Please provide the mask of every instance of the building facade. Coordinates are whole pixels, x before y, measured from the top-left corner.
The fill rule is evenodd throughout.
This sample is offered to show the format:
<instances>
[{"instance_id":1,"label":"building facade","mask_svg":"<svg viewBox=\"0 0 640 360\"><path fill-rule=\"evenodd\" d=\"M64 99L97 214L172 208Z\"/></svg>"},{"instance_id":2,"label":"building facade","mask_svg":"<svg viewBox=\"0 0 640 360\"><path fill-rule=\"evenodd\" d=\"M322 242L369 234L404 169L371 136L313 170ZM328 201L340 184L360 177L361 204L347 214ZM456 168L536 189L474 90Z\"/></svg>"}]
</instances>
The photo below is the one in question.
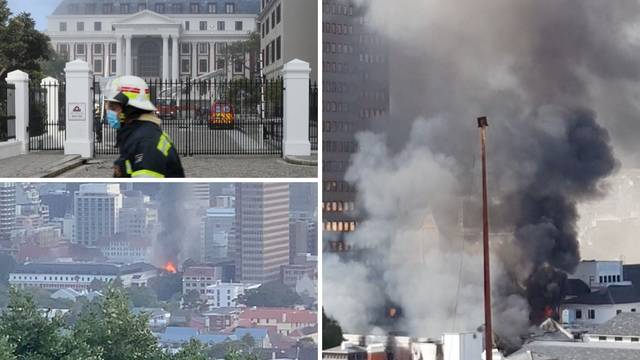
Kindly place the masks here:
<instances>
[{"instance_id":1,"label":"building facade","mask_svg":"<svg viewBox=\"0 0 640 360\"><path fill-rule=\"evenodd\" d=\"M322 0L323 18L322 58L323 64L323 187L323 233L326 240L323 244L327 251L346 251L348 247L344 240L345 235L356 230L358 219L356 215L356 188L344 179L351 157L357 150L356 133L361 130L368 129L373 120L387 116L389 109L389 78L388 51L385 41L367 24L366 9L367 1Z\"/></svg>"},{"instance_id":2,"label":"building facade","mask_svg":"<svg viewBox=\"0 0 640 360\"><path fill-rule=\"evenodd\" d=\"M207 262L229 257L233 252L233 244L235 237L235 209L231 208L209 208L202 220L202 240L204 261Z\"/></svg>"},{"instance_id":3,"label":"building facade","mask_svg":"<svg viewBox=\"0 0 640 360\"><path fill-rule=\"evenodd\" d=\"M12 231L16 228L16 187L15 183L0 183L0 241L6 241L10 240Z\"/></svg>"},{"instance_id":4,"label":"building facade","mask_svg":"<svg viewBox=\"0 0 640 360\"><path fill-rule=\"evenodd\" d=\"M249 34L256 30L256 17L259 11L259 0L121 0L117 1L103 0L63 0L48 20L48 27L46 34L50 37L53 48L67 60L82 59L90 64L96 76L105 77L124 75L134 75L149 78L172 80L184 78L196 78L215 72L226 78L241 76L249 77L252 71L252 58L245 53L229 53L228 44L249 39Z\"/></svg>"},{"instance_id":5,"label":"building facade","mask_svg":"<svg viewBox=\"0 0 640 360\"><path fill-rule=\"evenodd\" d=\"M261 285L257 284L235 283L225 283L218 280L215 285L208 286L206 291L207 295L207 304L212 308L228 308L237 307L238 303L237 304L238 297L244 294L246 290L256 289Z\"/></svg>"},{"instance_id":6,"label":"building facade","mask_svg":"<svg viewBox=\"0 0 640 360\"><path fill-rule=\"evenodd\" d=\"M242 282L263 283L280 279L280 266L289 264L289 185L284 183L241 183L236 186L236 275Z\"/></svg>"},{"instance_id":7,"label":"building facade","mask_svg":"<svg viewBox=\"0 0 640 360\"><path fill-rule=\"evenodd\" d=\"M280 76L283 66L291 60L298 59L309 63L311 67L311 80L317 80L317 37L318 5L316 0L261 0L260 13L258 17L258 29L261 40L261 57L263 64L264 75L271 79Z\"/></svg>"},{"instance_id":8,"label":"building facade","mask_svg":"<svg viewBox=\"0 0 640 360\"><path fill-rule=\"evenodd\" d=\"M212 266L191 266L184 270L182 282L183 282L183 295L185 295L191 291L198 291L203 299L206 297L206 291L209 286L216 284L216 282L222 279L222 270Z\"/></svg>"},{"instance_id":9,"label":"building facade","mask_svg":"<svg viewBox=\"0 0 640 360\"><path fill-rule=\"evenodd\" d=\"M123 198L118 184L82 184L74 197L74 218L75 222L74 231L74 242L87 246L96 246L98 241L102 238L112 236L118 232L118 223L119 213L122 206Z\"/></svg>"},{"instance_id":10,"label":"building facade","mask_svg":"<svg viewBox=\"0 0 640 360\"><path fill-rule=\"evenodd\" d=\"M9 284L21 288L26 288L33 287L51 290L70 288L70 289L81 290L88 289L92 281L97 280L105 282L110 282L116 279L119 273L118 267L114 265L98 264L54 263L48 264L28 263L29 264L19 265L9 274Z\"/></svg>"}]
</instances>

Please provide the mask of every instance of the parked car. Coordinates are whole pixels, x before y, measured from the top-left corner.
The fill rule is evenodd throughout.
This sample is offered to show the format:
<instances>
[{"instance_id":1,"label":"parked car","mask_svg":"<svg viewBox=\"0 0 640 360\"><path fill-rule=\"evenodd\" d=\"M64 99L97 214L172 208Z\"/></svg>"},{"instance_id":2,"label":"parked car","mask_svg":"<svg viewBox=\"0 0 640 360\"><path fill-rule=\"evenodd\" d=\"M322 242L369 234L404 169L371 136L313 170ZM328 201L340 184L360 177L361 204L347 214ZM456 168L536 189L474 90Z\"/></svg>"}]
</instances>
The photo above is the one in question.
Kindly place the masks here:
<instances>
[{"instance_id":1,"label":"parked car","mask_svg":"<svg viewBox=\"0 0 640 360\"><path fill-rule=\"evenodd\" d=\"M156 105L156 115L162 119L177 119L178 115L178 107L175 100L171 99L158 99Z\"/></svg>"}]
</instances>

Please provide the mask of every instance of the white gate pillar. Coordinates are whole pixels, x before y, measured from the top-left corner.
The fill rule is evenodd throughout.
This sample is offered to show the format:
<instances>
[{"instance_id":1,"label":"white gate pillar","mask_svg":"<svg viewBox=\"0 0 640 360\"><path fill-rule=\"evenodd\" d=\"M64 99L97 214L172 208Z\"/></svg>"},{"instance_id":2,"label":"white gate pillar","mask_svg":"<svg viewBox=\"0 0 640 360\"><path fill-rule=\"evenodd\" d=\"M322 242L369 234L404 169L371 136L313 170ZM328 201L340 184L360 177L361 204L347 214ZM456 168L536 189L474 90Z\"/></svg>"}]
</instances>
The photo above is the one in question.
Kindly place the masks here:
<instances>
[{"instance_id":1,"label":"white gate pillar","mask_svg":"<svg viewBox=\"0 0 640 360\"><path fill-rule=\"evenodd\" d=\"M80 60L76 60L66 64L65 70L66 76L66 139L64 149L65 155L71 154L80 155L84 158L92 158L94 154L94 130L93 126L94 108L91 88L92 82L92 72L87 62Z\"/></svg>"},{"instance_id":2,"label":"white gate pillar","mask_svg":"<svg viewBox=\"0 0 640 360\"><path fill-rule=\"evenodd\" d=\"M29 75L23 71L17 70L7 74L6 83L15 85L15 139L19 146L19 150L21 154L26 154L28 150L28 146L29 136L28 132L29 116Z\"/></svg>"},{"instance_id":3,"label":"white gate pillar","mask_svg":"<svg viewBox=\"0 0 640 360\"><path fill-rule=\"evenodd\" d=\"M285 64L282 71L284 83L283 116L283 156L309 156L311 153L311 145L309 139L309 82L311 69L308 63L298 59L295 59Z\"/></svg>"},{"instance_id":4,"label":"white gate pillar","mask_svg":"<svg viewBox=\"0 0 640 360\"><path fill-rule=\"evenodd\" d=\"M59 82L57 79L50 77L45 77L41 82L40 86L46 90L47 112L47 123L53 127L57 128L59 121L59 116L58 112L59 106L59 98L58 100L59 92Z\"/></svg>"}]
</instances>

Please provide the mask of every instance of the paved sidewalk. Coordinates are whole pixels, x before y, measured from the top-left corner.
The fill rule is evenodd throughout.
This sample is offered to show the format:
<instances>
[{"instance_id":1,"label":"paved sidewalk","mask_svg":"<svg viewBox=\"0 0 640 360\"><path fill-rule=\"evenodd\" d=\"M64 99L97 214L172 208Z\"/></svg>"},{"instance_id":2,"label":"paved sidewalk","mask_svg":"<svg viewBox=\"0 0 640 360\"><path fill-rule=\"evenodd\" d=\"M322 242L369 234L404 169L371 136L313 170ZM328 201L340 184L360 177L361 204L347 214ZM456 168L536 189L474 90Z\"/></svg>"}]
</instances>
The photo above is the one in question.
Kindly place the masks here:
<instances>
[{"instance_id":1,"label":"paved sidewalk","mask_svg":"<svg viewBox=\"0 0 640 360\"><path fill-rule=\"evenodd\" d=\"M187 176L195 178L228 178L232 177L245 178L317 178L317 167L311 166L291 164L278 157L227 156L195 156L181 158ZM78 177L82 178L91 177L111 177L113 172L111 168L114 158L98 158L90 161L86 164L65 173L59 177Z\"/></svg>"},{"instance_id":2,"label":"paved sidewalk","mask_svg":"<svg viewBox=\"0 0 640 360\"><path fill-rule=\"evenodd\" d=\"M66 156L61 152L33 152L28 154L4 159L0 159L0 177L11 178L39 178L45 176L60 165L78 157L74 156Z\"/></svg>"}]
</instances>

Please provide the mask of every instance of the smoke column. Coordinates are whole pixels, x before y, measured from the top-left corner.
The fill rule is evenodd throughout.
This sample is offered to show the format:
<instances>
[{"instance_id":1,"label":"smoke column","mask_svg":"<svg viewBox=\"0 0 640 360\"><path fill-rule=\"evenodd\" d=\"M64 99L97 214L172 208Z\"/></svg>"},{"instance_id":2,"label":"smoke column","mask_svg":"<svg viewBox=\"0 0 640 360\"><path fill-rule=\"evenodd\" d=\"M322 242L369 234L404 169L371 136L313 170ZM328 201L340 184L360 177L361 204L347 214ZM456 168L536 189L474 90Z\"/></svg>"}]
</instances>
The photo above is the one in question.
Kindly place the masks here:
<instances>
[{"instance_id":1,"label":"smoke column","mask_svg":"<svg viewBox=\"0 0 640 360\"><path fill-rule=\"evenodd\" d=\"M637 109L639 64L634 55L638 50L638 1L556 0L525 1L495 0L489 2L421 0L369 1L368 17L389 43L391 82L391 115L372 125L373 132L358 135L360 152L354 156L347 178L358 186L362 223L349 242L356 249L367 249L363 257L341 258L328 254L324 268L325 309L349 331L373 331L375 327L375 299L391 298L403 307L405 327L412 335L438 337L443 331L472 330L482 324L482 294L480 233L465 233L461 225L461 199L479 196L478 137L474 119L481 115L489 116L488 146L492 236L495 330L505 347L516 346L519 337L547 306L557 305L566 288L566 273L574 270L580 259L576 225L579 203L601 197L607 192L604 180L618 168L614 148L627 166L638 166L635 136L638 132ZM439 232L425 231L425 218L432 218ZM464 212L464 219L479 222L480 212ZM360 283L359 292L344 292L352 283ZM351 300L340 307L341 292Z\"/></svg>"}]
</instances>

